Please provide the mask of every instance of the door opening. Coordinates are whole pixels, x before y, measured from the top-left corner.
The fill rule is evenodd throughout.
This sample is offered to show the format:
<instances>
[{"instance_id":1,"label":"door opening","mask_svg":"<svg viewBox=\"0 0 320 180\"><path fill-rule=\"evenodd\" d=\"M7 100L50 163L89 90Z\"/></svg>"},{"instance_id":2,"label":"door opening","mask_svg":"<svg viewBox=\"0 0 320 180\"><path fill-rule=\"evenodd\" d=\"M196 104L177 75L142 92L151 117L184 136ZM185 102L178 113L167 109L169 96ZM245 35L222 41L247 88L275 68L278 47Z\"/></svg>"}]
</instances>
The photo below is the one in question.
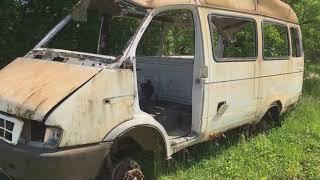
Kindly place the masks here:
<instances>
[{"instance_id":1,"label":"door opening","mask_svg":"<svg viewBox=\"0 0 320 180\"><path fill-rule=\"evenodd\" d=\"M188 136L191 132L192 122L192 99L193 77L194 62L195 42L195 31L192 11L188 10L168 10L160 13L153 18L145 32L137 48L137 70L139 97L140 106L143 111L153 116L157 121L163 125L171 139Z\"/></svg>"}]
</instances>

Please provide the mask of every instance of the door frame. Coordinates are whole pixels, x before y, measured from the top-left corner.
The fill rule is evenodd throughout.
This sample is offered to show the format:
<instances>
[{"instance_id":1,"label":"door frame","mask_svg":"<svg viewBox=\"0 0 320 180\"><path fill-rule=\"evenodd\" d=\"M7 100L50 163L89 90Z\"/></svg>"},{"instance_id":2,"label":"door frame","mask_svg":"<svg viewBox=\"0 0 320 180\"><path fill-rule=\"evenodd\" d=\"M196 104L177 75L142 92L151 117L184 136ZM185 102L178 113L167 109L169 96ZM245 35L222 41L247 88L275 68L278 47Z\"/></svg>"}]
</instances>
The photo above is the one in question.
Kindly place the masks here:
<instances>
[{"instance_id":1,"label":"door frame","mask_svg":"<svg viewBox=\"0 0 320 180\"><path fill-rule=\"evenodd\" d=\"M200 69L204 64L204 54L203 37L201 24L197 6L193 5L172 5L170 6L166 6L154 9L150 13L146 19L145 19L137 33L125 58L125 59L133 64L134 77L135 87L134 86L136 96L135 97L135 111L141 111L139 104L138 86L137 81L136 58L136 53L137 47L145 31L149 24L155 16L159 13L164 11L184 9L191 11L193 15L195 30L195 45L194 68L193 77L192 100L192 131L197 134L195 139L198 139L200 137L197 135L201 134L201 130L203 126L203 114L204 100L203 96L204 92L204 84L205 80L201 78L201 74Z\"/></svg>"}]
</instances>

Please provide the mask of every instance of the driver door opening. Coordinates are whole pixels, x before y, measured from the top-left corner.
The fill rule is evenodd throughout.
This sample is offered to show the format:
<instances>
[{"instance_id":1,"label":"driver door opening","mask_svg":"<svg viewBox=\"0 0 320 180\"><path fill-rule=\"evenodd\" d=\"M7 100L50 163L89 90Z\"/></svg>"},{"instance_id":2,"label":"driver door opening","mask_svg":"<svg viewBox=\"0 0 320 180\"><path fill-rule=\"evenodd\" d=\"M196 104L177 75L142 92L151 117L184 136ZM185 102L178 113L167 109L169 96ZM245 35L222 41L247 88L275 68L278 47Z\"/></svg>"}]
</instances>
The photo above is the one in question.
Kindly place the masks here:
<instances>
[{"instance_id":1,"label":"driver door opening","mask_svg":"<svg viewBox=\"0 0 320 180\"><path fill-rule=\"evenodd\" d=\"M141 110L153 116L166 130L171 139L187 136L191 134L192 120L192 98L193 80L195 45L195 29L192 11L188 10L169 10L157 14L150 23L141 39L137 49L137 73L139 100Z\"/></svg>"}]
</instances>

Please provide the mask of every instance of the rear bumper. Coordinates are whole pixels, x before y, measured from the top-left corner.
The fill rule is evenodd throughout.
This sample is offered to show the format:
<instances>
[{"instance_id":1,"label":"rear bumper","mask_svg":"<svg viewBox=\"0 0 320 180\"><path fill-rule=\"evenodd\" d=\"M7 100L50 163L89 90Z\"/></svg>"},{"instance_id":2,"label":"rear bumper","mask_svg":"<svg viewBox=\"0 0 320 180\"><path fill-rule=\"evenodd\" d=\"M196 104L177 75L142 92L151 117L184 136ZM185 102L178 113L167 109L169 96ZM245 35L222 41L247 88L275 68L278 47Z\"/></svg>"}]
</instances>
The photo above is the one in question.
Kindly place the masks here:
<instances>
[{"instance_id":1,"label":"rear bumper","mask_svg":"<svg viewBox=\"0 0 320 180\"><path fill-rule=\"evenodd\" d=\"M88 180L95 179L105 158L108 153L112 143L106 143L73 149L55 151L43 150L20 146L12 146L0 141L0 168L8 175L15 179L28 180L44 180L42 179L51 180Z\"/></svg>"}]
</instances>

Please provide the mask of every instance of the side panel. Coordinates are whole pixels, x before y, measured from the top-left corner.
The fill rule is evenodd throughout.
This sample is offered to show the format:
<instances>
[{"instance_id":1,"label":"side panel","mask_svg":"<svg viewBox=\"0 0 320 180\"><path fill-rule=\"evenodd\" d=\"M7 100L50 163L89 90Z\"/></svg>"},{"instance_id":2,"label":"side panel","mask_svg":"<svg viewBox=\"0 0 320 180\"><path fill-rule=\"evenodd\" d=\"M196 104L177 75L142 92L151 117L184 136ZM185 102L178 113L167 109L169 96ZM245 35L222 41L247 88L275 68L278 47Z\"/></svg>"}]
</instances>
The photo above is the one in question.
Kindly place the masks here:
<instances>
[{"instance_id":1,"label":"side panel","mask_svg":"<svg viewBox=\"0 0 320 180\"><path fill-rule=\"evenodd\" d=\"M112 129L118 125L133 118L133 105L134 101L133 82L133 72L130 70L115 70L105 69L66 100L53 111L46 122L46 125L51 126L58 126L64 129L60 146L63 147L101 142L107 133Z\"/></svg>"},{"instance_id":2,"label":"side panel","mask_svg":"<svg viewBox=\"0 0 320 180\"><path fill-rule=\"evenodd\" d=\"M304 61L303 54L302 57L293 58L291 54L288 58L281 60L262 60L259 73L260 81L260 88L259 107L258 116L262 117L272 103L276 101L280 101L282 105L283 110L289 106L297 102L302 92ZM297 25L290 24L272 19L264 18L260 18L259 22L261 27L263 21L265 20L283 24L289 27L296 27L300 29ZM292 48L290 48L290 52L292 52ZM263 47L262 41L261 46Z\"/></svg>"},{"instance_id":3,"label":"side panel","mask_svg":"<svg viewBox=\"0 0 320 180\"><path fill-rule=\"evenodd\" d=\"M206 54L206 62L209 68L209 77L205 86L208 93L208 112L207 116L208 118L206 138L210 139L220 133L239 126L252 122L256 118L257 100L259 93L258 84L255 78L256 73L255 68L259 62L255 60L246 61L248 60L229 62L216 62L213 57L212 47L210 39L211 39L209 27L207 22L206 33L206 39L209 41ZM256 17L240 13L228 12L229 11L211 10L207 9L207 16L212 13L236 17L244 17L252 19L255 19ZM224 103L229 106L223 115L217 115L217 111L220 103Z\"/></svg>"}]
</instances>

